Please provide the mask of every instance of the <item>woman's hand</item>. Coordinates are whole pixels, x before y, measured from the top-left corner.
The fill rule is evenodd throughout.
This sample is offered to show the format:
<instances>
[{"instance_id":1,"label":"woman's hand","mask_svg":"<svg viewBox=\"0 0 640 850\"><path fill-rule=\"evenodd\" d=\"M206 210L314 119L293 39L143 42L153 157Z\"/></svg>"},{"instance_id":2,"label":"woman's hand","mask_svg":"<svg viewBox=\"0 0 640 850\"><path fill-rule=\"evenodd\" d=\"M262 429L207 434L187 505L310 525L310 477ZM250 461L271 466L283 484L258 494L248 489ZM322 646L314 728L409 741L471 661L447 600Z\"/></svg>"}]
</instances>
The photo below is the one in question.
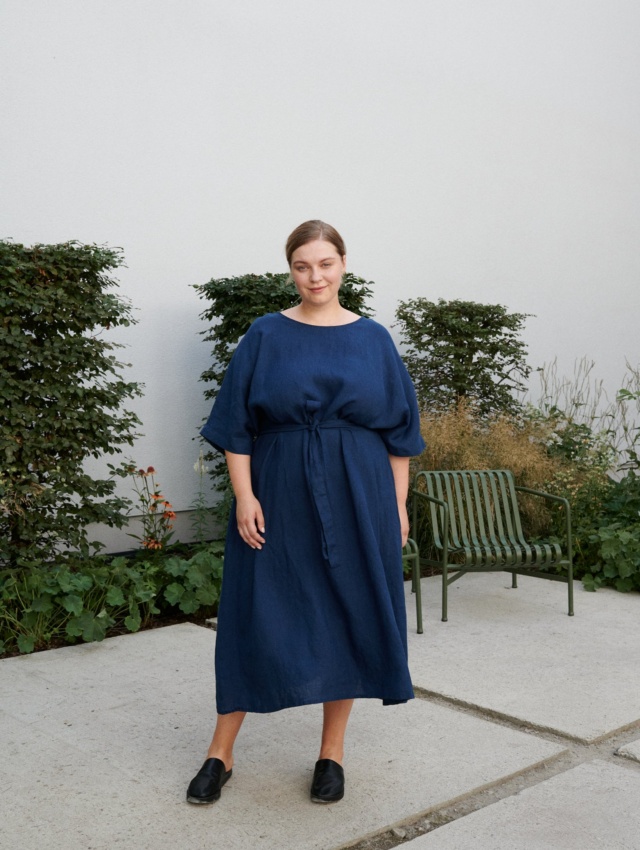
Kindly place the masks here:
<instances>
[{"instance_id":1,"label":"woman's hand","mask_svg":"<svg viewBox=\"0 0 640 850\"><path fill-rule=\"evenodd\" d=\"M236 513L237 525L239 533L244 542L255 549L261 549L265 541L264 535L265 527L264 517L260 503L253 495L248 496L237 497L236 502Z\"/></svg>"},{"instance_id":2,"label":"woman's hand","mask_svg":"<svg viewBox=\"0 0 640 850\"><path fill-rule=\"evenodd\" d=\"M401 530L401 535L402 549L406 545L409 534L410 527L406 502L398 503L398 508Z\"/></svg>"},{"instance_id":3,"label":"woman's hand","mask_svg":"<svg viewBox=\"0 0 640 850\"><path fill-rule=\"evenodd\" d=\"M406 544L409 533L409 522L406 502L407 498L409 482L409 458L389 455L389 459L394 479L401 530L401 535L402 549Z\"/></svg>"},{"instance_id":4,"label":"woman's hand","mask_svg":"<svg viewBox=\"0 0 640 850\"><path fill-rule=\"evenodd\" d=\"M255 549L261 549L264 542L265 524L263 512L260 503L254 495L251 482L250 456L233 453L226 450L225 454L230 477L236 500L236 513L237 527L240 535L244 542Z\"/></svg>"}]
</instances>

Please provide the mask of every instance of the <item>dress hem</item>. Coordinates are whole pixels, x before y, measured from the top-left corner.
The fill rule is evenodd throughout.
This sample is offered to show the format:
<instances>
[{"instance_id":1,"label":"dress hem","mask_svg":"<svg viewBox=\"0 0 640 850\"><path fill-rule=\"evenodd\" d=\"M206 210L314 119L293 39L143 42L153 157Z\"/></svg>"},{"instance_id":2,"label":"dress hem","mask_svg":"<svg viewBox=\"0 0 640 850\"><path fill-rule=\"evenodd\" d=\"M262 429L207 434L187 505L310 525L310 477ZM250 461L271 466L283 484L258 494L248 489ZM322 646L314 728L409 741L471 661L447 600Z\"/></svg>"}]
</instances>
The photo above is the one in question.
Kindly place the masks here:
<instances>
[{"instance_id":1,"label":"dress hem","mask_svg":"<svg viewBox=\"0 0 640 850\"><path fill-rule=\"evenodd\" d=\"M337 696L323 699L315 699L300 702L298 701L285 704L272 708L249 708L240 706L224 711L217 710L217 714L224 715L240 711L248 713L265 714L273 713L291 708L349 699L378 699L382 701L383 705L392 705L405 704L411 699L415 699L415 695L412 691L411 696L402 698L384 697L375 695L360 693Z\"/></svg>"}]
</instances>

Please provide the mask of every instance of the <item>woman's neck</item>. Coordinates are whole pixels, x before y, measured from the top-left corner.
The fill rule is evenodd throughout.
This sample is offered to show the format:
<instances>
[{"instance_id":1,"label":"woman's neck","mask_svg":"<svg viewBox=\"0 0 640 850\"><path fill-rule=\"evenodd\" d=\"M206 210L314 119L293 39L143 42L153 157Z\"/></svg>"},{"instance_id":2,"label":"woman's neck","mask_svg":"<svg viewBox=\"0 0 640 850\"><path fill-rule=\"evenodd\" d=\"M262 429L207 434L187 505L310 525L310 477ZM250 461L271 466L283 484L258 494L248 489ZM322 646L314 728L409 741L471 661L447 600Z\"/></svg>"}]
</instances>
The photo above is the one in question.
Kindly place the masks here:
<instances>
[{"instance_id":1,"label":"woman's neck","mask_svg":"<svg viewBox=\"0 0 640 850\"><path fill-rule=\"evenodd\" d=\"M303 304L296 305L295 307L282 311L285 316L306 324L321 326L328 326L348 324L360 318L358 315L344 308L337 302L335 306L333 304L320 306L316 308Z\"/></svg>"}]
</instances>

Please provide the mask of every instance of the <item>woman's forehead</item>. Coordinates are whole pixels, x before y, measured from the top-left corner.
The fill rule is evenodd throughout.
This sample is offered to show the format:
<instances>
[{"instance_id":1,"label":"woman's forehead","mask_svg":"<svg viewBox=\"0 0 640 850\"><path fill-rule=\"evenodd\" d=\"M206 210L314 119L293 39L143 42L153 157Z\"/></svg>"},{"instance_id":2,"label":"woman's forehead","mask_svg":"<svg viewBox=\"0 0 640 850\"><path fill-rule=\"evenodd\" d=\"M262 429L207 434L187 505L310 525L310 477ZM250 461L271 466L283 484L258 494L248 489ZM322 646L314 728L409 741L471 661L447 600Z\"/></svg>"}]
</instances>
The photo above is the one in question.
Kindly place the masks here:
<instances>
[{"instance_id":1,"label":"woman's forehead","mask_svg":"<svg viewBox=\"0 0 640 850\"><path fill-rule=\"evenodd\" d=\"M308 242L296 249L292 255L292 262L296 261L313 260L317 261L319 260L333 258L340 256L335 246L330 241L320 239Z\"/></svg>"}]
</instances>

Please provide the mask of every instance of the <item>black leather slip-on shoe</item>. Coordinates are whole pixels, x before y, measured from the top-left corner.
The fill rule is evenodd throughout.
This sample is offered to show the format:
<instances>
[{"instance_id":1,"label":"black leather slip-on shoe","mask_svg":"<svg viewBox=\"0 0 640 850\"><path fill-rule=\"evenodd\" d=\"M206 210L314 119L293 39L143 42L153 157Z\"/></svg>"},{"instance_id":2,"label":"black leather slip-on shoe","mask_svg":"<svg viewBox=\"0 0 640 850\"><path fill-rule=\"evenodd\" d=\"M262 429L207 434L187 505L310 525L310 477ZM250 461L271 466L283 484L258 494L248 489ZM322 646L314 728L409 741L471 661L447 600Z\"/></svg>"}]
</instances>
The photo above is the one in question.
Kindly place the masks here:
<instances>
[{"instance_id":1,"label":"black leather slip-on shoe","mask_svg":"<svg viewBox=\"0 0 640 850\"><path fill-rule=\"evenodd\" d=\"M344 795L344 771L342 766L336 762L330 759L322 759L316 762L313 779L310 791L310 796L312 801L318 803L327 803L336 802L342 799Z\"/></svg>"},{"instance_id":2,"label":"black leather slip-on shoe","mask_svg":"<svg viewBox=\"0 0 640 850\"><path fill-rule=\"evenodd\" d=\"M213 803L221 797L221 789L232 775L232 770L227 771L223 762L217 758L208 758L204 763L199 771L190 783L187 792L187 802L201 804Z\"/></svg>"}]
</instances>

